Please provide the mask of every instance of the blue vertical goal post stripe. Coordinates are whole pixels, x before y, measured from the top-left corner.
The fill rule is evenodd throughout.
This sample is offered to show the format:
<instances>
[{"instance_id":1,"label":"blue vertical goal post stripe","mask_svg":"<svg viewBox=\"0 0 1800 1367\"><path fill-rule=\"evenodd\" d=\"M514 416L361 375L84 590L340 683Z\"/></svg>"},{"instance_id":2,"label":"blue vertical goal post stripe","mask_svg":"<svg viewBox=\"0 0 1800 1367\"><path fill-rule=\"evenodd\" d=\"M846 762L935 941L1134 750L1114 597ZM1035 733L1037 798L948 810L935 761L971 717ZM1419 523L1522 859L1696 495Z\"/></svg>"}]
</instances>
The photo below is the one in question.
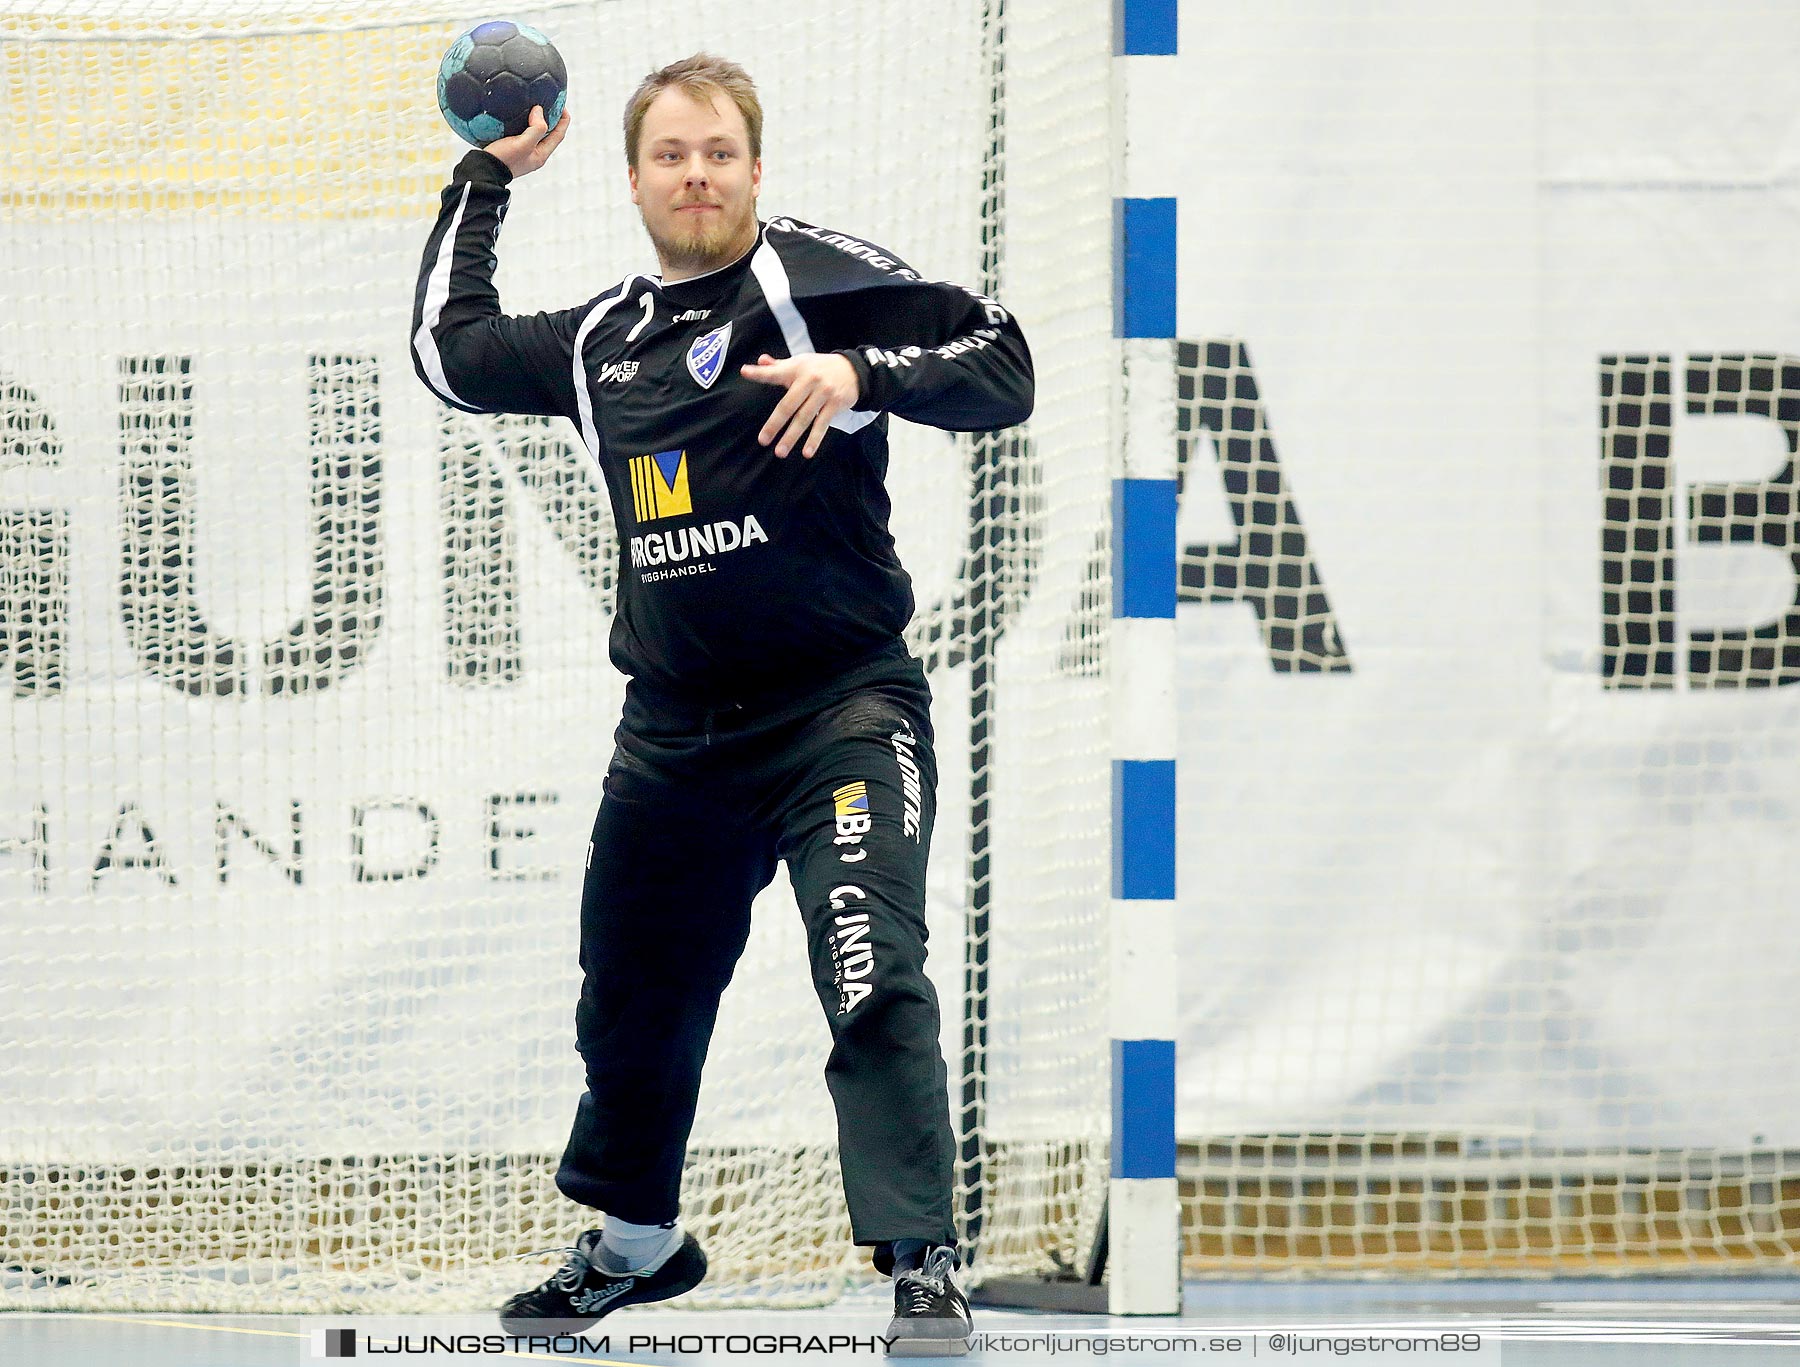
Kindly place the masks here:
<instances>
[{"instance_id":1,"label":"blue vertical goal post stripe","mask_svg":"<svg viewBox=\"0 0 1800 1367\"><path fill-rule=\"evenodd\" d=\"M1175 899L1176 847L1175 760L1113 760L1113 898L1124 901Z\"/></svg>"},{"instance_id":2,"label":"blue vertical goal post stripe","mask_svg":"<svg viewBox=\"0 0 1800 1367\"><path fill-rule=\"evenodd\" d=\"M1112 1040L1112 1177L1130 1179L1173 1178L1176 1174L1175 1104L1176 1100L1175 1042L1155 1039Z\"/></svg>"},{"instance_id":3,"label":"blue vertical goal post stripe","mask_svg":"<svg viewBox=\"0 0 1800 1367\"><path fill-rule=\"evenodd\" d=\"M1175 338L1176 330L1177 199L1167 198L1117 198L1114 202L1114 280L1115 336L1122 338Z\"/></svg>"},{"instance_id":4,"label":"blue vertical goal post stripe","mask_svg":"<svg viewBox=\"0 0 1800 1367\"><path fill-rule=\"evenodd\" d=\"M1178 502L1177 485L1174 479L1120 479L1113 482L1113 617L1175 619L1178 595L1177 526Z\"/></svg>"},{"instance_id":5,"label":"blue vertical goal post stripe","mask_svg":"<svg viewBox=\"0 0 1800 1367\"><path fill-rule=\"evenodd\" d=\"M1178 51L1178 0L1114 0L1114 56L1176 55Z\"/></svg>"}]
</instances>

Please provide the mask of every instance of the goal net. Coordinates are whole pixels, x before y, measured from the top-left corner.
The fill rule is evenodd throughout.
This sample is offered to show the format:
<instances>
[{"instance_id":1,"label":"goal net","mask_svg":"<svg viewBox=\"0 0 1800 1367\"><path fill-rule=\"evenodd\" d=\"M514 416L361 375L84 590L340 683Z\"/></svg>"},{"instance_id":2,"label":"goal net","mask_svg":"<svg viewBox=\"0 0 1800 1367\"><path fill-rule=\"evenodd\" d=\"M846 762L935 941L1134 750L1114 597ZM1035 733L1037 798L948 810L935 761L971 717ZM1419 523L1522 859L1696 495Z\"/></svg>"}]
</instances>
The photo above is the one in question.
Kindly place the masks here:
<instances>
[{"instance_id":1,"label":"goal net","mask_svg":"<svg viewBox=\"0 0 1800 1367\"><path fill-rule=\"evenodd\" d=\"M550 1181L582 1083L572 1027L580 866L623 685L605 661L617 542L601 485L562 422L452 414L415 383L405 348L414 273L457 145L434 107L438 57L483 12L432 3L45 3L0 18L0 89L15 138L0 177L0 891L9 931L0 960L0 1306L400 1312L484 1307L542 1275L516 1257L566 1241L587 1222ZM746 64L768 109L763 207L888 245L924 274L994 289L1023 320L1039 369L1039 409L1026 429L976 441L894 423L894 527L921 606L911 636L930 669L942 776L929 917L960 1152L958 1208L978 1274L1041 1272L1077 1260L1100 1219L1107 1130L1101 936L1106 883L1105 528L1109 401L1108 6L1089 0L970 0L722 6L690 0L585 0L518 12L557 43L572 75L573 130L556 161L515 193L497 279L509 312L578 304L649 257L624 185L618 114L643 73L702 47ZM786 877L777 875L724 1006L688 1162L683 1217L713 1259L699 1303L820 1304L867 1266L849 1242L822 1066L827 1046Z\"/></svg>"},{"instance_id":2,"label":"goal net","mask_svg":"<svg viewBox=\"0 0 1800 1367\"><path fill-rule=\"evenodd\" d=\"M1224 1276L1791 1275L1800 1258L1800 1093L1791 1064L1800 1023L1791 931L1800 629L1796 600L1800 373L1786 279L1797 187L1768 166L1789 116L1770 9L1639 1L1560 7L1552 29L1519 6L1433 12L1430 63L1417 62L1418 14L1403 6L1207 6L1174 60L1146 59L1129 80L1132 127L1155 130L1150 194L1180 195L1180 330L1168 345L1182 476L1179 652L1182 988L1179 1155L1187 1273ZM1171 146L1181 148L1179 186L1161 188Z\"/></svg>"}]
</instances>

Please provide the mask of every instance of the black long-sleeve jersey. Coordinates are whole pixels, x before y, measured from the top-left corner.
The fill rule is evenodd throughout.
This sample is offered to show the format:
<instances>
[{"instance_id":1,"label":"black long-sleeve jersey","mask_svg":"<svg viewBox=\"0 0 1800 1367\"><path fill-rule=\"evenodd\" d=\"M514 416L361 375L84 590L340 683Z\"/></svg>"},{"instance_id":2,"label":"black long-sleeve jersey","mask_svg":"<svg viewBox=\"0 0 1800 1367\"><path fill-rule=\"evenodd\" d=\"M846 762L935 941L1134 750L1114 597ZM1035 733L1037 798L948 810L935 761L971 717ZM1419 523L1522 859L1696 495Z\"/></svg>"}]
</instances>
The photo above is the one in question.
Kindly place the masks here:
<instances>
[{"instance_id":1,"label":"black long-sleeve jersey","mask_svg":"<svg viewBox=\"0 0 1800 1367\"><path fill-rule=\"evenodd\" d=\"M620 537L619 591L609 653L618 669L678 698L711 705L806 692L897 638L914 610L911 586L889 532L887 413L950 430L990 430L1024 421L1032 409L1033 375L1026 340L1006 309L958 285L924 281L893 254L851 237L780 217L765 221L749 254L712 273L676 282L635 274L579 307L531 316L503 316L492 280L495 242L509 197L507 168L486 152L470 152L457 168L424 254L415 299L412 352L419 378L444 402L467 411L560 415L570 419L606 479ZM815 459L777 458L756 436L786 390L743 379L738 368L765 353L780 357L822 351L845 355L860 380L859 406L836 417Z\"/></svg>"}]
</instances>

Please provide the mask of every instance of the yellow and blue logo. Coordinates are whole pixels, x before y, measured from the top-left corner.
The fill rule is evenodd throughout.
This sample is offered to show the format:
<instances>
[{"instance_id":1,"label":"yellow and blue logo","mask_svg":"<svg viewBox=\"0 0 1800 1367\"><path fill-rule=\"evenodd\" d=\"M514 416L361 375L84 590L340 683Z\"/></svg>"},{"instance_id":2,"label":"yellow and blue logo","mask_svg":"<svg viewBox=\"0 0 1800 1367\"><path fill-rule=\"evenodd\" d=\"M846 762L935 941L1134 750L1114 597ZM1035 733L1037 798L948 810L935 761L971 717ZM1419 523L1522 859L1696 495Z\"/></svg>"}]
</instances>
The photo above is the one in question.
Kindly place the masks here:
<instances>
[{"instance_id":1,"label":"yellow and blue logo","mask_svg":"<svg viewBox=\"0 0 1800 1367\"><path fill-rule=\"evenodd\" d=\"M839 854L840 863L858 863L867 857L867 851L861 849L862 839L873 827L866 781L857 780L838 787L833 792L835 835L833 845L854 847Z\"/></svg>"},{"instance_id":2,"label":"yellow and blue logo","mask_svg":"<svg viewBox=\"0 0 1800 1367\"><path fill-rule=\"evenodd\" d=\"M630 459L629 466L634 513L638 523L692 513L687 456L684 450L663 452Z\"/></svg>"}]
</instances>

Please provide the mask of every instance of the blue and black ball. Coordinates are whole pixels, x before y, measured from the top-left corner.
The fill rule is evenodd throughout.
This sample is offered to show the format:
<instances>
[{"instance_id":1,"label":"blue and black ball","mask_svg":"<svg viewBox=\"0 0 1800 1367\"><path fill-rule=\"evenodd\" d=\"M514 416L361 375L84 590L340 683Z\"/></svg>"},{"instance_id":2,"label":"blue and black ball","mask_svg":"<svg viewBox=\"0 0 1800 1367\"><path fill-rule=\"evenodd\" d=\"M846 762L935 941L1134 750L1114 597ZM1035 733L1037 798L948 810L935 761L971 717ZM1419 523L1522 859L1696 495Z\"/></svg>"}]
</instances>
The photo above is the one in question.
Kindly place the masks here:
<instances>
[{"instance_id":1,"label":"blue and black ball","mask_svg":"<svg viewBox=\"0 0 1800 1367\"><path fill-rule=\"evenodd\" d=\"M445 119L461 138L480 148L500 138L521 133L529 126L532 107L542 105L547 126L554 129L562 115L567 95L567 75L563 59L544 34L530 26L505 20L484 22L458 38L442 59L437 84L438 100Z\"/></svg>"}]
</instances>

